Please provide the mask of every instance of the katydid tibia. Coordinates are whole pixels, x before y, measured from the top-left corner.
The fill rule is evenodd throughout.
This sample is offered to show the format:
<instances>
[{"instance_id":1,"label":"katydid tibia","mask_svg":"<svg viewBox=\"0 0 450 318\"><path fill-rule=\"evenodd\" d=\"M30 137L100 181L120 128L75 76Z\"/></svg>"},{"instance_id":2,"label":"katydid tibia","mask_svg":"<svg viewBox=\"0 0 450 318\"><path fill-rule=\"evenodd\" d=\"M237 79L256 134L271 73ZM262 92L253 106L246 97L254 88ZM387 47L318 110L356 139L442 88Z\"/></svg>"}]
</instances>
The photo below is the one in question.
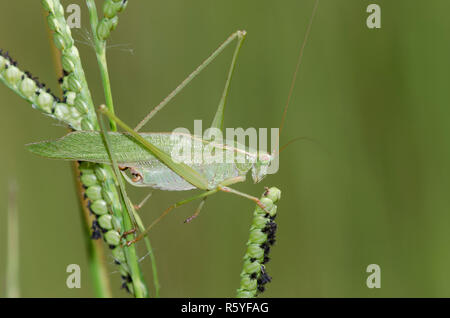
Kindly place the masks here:
<instances>
[{"instance_id":1,"label":"katydid tibia","mask_svg":"<svg viewBox=\"0 0 450 318\"><path fill-rule=\"evenodd\" d=\"M175 162L169 154L174 146L173 137L174 133L137 133L141 128L211 62L226 47L237 38L237 42L223 93L211 127L222 130L224 110L231 80L239 51L246 35L245 31L236 31L171 93L157 106L152 110L134 130L123 122L103 105L98 110L127 132L126 133L106 132L103 127L101 132L89 131L73 132L56 141L43 142L31 144L27 146L30 151L45 157L70 160L89 161L116 165L124 170L129 169L134 178L130 178L123 173L128 182L136 186L145 186L168 191L199 189L204 191L200 194L176 203L169 207L152 223L133 240L126 244L131 244L143 238L153 226L161 220L167 213L181 205L198 199L202 200L194 215L186 220L187 223L198 215L207 197L220 191L232 193L252 200L264 210L265 208L258 198L230 188L233 184L245 181L245 176L251 169L254 182L259 182L266 176L268 167L276 154L253 150L240 145L233 145L214 144L215 148L230 152L243 152L246 158L245 162L228 161L222 164L201 162L193 163ZM303 51L317 5L316 3L300 53L293 81L294 82L300 63ZM186 137L199 142L202 146L212 144L210 139L206 140L190 135Z\"/></svg>"}]
</instances>

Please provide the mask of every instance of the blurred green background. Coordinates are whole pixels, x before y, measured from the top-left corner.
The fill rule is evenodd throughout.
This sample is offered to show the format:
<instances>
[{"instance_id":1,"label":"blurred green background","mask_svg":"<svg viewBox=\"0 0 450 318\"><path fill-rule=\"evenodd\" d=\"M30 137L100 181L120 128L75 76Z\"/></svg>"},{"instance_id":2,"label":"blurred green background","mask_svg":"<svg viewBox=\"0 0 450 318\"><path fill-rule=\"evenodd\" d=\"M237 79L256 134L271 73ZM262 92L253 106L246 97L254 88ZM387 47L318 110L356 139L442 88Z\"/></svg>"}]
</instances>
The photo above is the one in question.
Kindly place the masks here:
<instances>
[{"instance_id":1,"label":"blurred green background","mask_svg":"<svg viewBox=\"0 0 450 318\"><path fill-rule=\"evenodd\" d=\"M306 50L282 137L282 143L299 136L307 136L316 142L297 142L282 153L279 173L256 185L249 181L235 188L259 196L265 186L278 186L283 192L279 205L278 240L266 269L273 278L264 297L450 297L450 177L450 106L450 39L449 0L385 0L321 0ZM108 53L116 112L128 123L135 124L235 30L244 28L248 32L232 83L225 120L226 127L279 127L301 42L314 4L313 0L141 1L131 1L109 43L113 46ZM4 297L5 277L7 188L9 180L17 179L20 228L20 265L21 295L28 297L76 297L93 296L70 165L65 162L45 160L26 151L23 144L60 137L67 129L36 111L5 87L0 85L0 295ZM200 217L187 226L181 222L195 210L196 204L187 205L170 215L153 230L152 237L164 297L233 297L238 284L254 204L236 196L220 194L209 199ZM0 11L0 47L7 49L23 69L30 70L58 93L48 36L39 0L8 1L8 7ZM147 131L170 131L177 127L193 128L193 119L211 121L222 90L233 49L229 49L147 126ZM104 102L99 74L92 47L78 42L95 104ZM156 192L141 213L147 225L171 203L194 194ZM381 5L382 29L369 30L366 25L366 8L371 2ZM82 267L82 289L68 289L65 284L67 265L74 263ZM381 265L381 289L368 289L366 267L373 263ZM84 1L70 0L63 4L78 3L82 6L82 30L73 30L74 37L82 42L90 31ZM120 278L108 252L114 296L128 296L120 287ZM148 193L145 189L129 189L132 198L138 201ZM141 263L150 287L151 267L148 257Z\"/></svg>"}]
</instances>

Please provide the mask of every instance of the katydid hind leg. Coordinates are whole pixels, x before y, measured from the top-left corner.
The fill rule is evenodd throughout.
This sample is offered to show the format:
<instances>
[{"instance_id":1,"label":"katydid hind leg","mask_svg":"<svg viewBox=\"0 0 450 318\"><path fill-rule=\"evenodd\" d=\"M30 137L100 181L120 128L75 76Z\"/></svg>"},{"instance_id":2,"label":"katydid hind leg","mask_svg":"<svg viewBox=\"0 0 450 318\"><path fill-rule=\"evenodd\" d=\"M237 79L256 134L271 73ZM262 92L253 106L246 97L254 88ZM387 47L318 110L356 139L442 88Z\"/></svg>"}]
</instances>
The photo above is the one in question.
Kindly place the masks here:
<instances>
[{"instance_id":1,"label":"katydid hind leg","mask_svg":"<svg viewBox=\"0 0 450 318\"><path fill-rule=\"evenodd\" d=\"M227 79L225 85L219 104L211 125L212 128L216 128L221 130L223 129L224 111L227 98L230 86L231 80L233 75L240 49L245 39L246 32L242 30L238 39L230 67L228 73Z\"/></svg>"},{"instance_id":2,"label":"katydid hind leg","mask_svg":"<svg viewBox=\"0 0 450 318\"><path fill-rule=\"evenodd\" d=\"M208 180L201 174L185 163L181 162L178 163L173 160L170 154L163 151L159 148L144 138L138 133L130 127L114 114L107 109L105 105L101 105L99 108L99 112L103 113L105 115L115 122L123 129L131 135L138 142L160 161L169 167L169 168L188 182L195 186L196 188L204 190L208 190Z\"/></svg>"},{"instance_id":3,"label":"katydid hind leg","mask_svg":"<svg viewBox=\"0 0 450 318\"><path fill-rule=\"evenodd\" d=\"M224 105L226 98L227 94L229 85L234 68L236 59L240 48L245 37L246 31L237 31L232 34L206 59L185 79L166 97L155 107L144 118L134 129L137 133L153 116L163 108L183 89L211 63L225 48L237 38L238 42L233 58L230 70L228 76L227 83L224 90L219 108L223 101ZM222 112L222 118L219 120L221 125L223 118L223 104L221 114Z\"/></svg>"}]
</instances>

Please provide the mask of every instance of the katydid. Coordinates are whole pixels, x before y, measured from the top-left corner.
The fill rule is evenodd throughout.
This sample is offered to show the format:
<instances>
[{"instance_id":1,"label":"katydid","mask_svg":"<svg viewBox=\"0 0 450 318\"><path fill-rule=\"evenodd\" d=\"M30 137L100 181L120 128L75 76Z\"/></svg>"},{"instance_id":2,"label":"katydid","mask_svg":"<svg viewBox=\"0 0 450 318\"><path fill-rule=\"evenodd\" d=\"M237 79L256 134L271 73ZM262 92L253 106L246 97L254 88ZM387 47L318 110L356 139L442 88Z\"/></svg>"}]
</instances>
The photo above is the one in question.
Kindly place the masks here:
<instances>
[{"instance_id":1,"label":"katydid","mask_svg":"<svg viewBox=\"0 0 450 318\"><path fill-rule=\"evenodd\" d=\"M129 168L131 173L134 177L130 178L124 173L126 180L135 187L148 187L168 191L183 191L197 188L204 189L213 189L226 179L234 177L245 176L251 169L254 183L261 181L264 177L271 160L271 155L251 149L237 143L230 145L209 141L196 136L176 132L166 133L141 133L137 136L156 149L151 152L133 139L132 134L113 132L108 132L108 138L117 164L123 171ZM27 145L30 151L46 157L57 159L85 161L110 164L110 159L104 147L101 133L96 131L80 131L71 133L58 140ZM203 161L198 163L193 162L183 167L190 170L195 177L192 182L188 177L184 178L173 171L178 168L179 164L173 162L169 155L177 146L180 138L187 139L194 145L193 152L204 152L205 148L209 147L224 153L224 157L240 153L244 156L246 162L233 161L220 163ZM153 155L154 151L157 151L157 155Z\"/></svg>"},{"instance_id":2,"label":"katydid","mask_svg":"<svg viewBox=\"0 0 450 318\"><path fill-rule=\"evenodd\" d=\"M106 114L120 126L129 132L127 134L114 132L110 132L106 134L115 163L124 170L128 167L135 178L130 178L123 172L125 179L134 186L141 186L170 191L183 191L197 188L206 191L201 194L192 198L177 203L168 209L164 215L174 208L196 199L205 198L220 191L233 193L255 201L262 209L266 209L258 198L240 192L229 187L231 185L245 180L245 176L251 169L254 182L260 182L266 175L267 168L270 164L272 156L264 152L252 150L236 143L231 146L200 139L196 136L184 135L183 137L201 141L201 146L213 144L216 149L222 149L226 152L243 152L247 161L242 163L236 162L187 164L174 162L169 154L176 143L172 138L177 133L136 133L103 106L99 110ZM103 142L101 133L94 131L72 132L59 140L29 144L27 147L30 151L48 158L85 161L110 164L111 160ZM200 209L197 209L196 213L186 221L188 222L198 215ZM194 152L200 150L194 148ZM136 138L137 142L132 137Z\"/></svg>"},{"instance_id":3,"label":"katydid","mask_svg":"<svg viewBox=\"0 0 450 318\"><path fill-rule=\"evenodd\" d=\"M228 162L221 164L213 163L192 163L176 162L171 158L170 154L174 146L173 139L173 133L137 133L141 128L194 78L227 46L234 40L238 39L223 93L211 127L222 130L224 110L231 80L239 51L246 34L246 31L236 31L171 93L160 104L154 108L134 130L107 109L103 104L98 110L127 132L126 133L86 131L74 132L56 141L42 142L28 145L28 150L45 157L70 160L89 161L117 165L125 171L128 167L134 178L129 178L123 173L127 181L133 185L171 191L179 191L195 189L200 189L205 192L174 204L167 209L137 237L126 244L131 244L143 238L155 224L159 222L170 211L184 204L199 199L203 199L194 214L185 221L189 222L198 215L207 197L220 191L232 193L252 200L264 210L265 208L258 198L230 188L233 184L245 181L245 175L251 170L254 183L261 181L267 175L267 170L276 154L253 150L237 144L228 145L214 144L213 147L227 151L245 153L246 162ZM309 23L300 53L299 58L291 87L291 94L306 42L317 6L317 1ZM189 135L193 141L199 141L202 146L212 143L211 140ZM289 98L284 111L286 112L289 102Z\"/></svg>"}]
</instances>

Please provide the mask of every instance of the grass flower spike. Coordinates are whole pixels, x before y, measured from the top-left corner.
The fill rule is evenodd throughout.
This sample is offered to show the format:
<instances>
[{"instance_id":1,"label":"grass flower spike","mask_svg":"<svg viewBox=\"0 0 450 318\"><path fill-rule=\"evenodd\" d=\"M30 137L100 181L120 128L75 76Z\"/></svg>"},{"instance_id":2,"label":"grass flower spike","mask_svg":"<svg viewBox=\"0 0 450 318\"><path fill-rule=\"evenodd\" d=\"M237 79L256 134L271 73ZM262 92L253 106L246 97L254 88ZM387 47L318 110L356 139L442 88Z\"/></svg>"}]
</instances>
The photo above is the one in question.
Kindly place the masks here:
<instances>
[{"instance_id":1,"label":"grass flower spike","mask_svg":"<svg viewBox=\"0 0 450 318\"><path fill-rule=\"evenodd\" d=\"M241 282L240 287L237 291L237 297L242 298L254 298L265 290L265 284L271 281L271 277L266 273L265 264L270 260L269 255L271 247L274 245L277 225L274 221L277 213L277 207L275 204L281 198L281 191L274 187L266 189L261 199L261 201L269 212L269 214L258 206L256 206L250 231L249 239L247 243L247 250L244 257L244 263L241 275Z\"/></svg>"}]
</instances>

